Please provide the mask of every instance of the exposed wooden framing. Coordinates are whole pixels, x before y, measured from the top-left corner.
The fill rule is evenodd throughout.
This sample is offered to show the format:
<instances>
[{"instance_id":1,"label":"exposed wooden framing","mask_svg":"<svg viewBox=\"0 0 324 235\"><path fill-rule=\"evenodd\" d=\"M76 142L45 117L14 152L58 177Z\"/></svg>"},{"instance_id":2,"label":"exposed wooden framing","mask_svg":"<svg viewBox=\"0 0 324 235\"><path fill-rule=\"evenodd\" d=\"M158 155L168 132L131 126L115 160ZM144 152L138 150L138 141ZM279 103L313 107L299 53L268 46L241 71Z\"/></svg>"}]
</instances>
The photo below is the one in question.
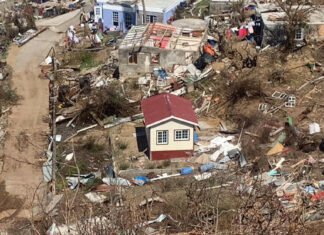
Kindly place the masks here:
<instances>
[{"instance_id":1,"label":"exposed wooden framing","mask_svg":"<svg viewBox=\"0 0 324 235\"><path fill-rule=\"evenodd\" d=\"M153 24L149 24L147 28L147 31L146 30L143 34L143 37L145 33L146 35L144 39L143 41L142 39L142 44L143 44L148 40L152 33L155 25L155 21ZM151 29L149 30L148 29L149 27ZM147 32L148 30L149 32Z\"/></svg>"},{"instance_id":2,"label":"exposed wooden framing","mask_svg":"<svg viewBox=\"0 0 324 235\"><path fill-rule=\"evenodd\" d=\"M174 50L176 48L177 44L178 41L182 33L183 29L182 27L180 31L180 32L177 38L176 37L176 41L173 43L175 44L173 48Z\"/></svg>"},{"instance_id":3,"label":"exposed wooden framing","mask_svg":"<svg viewBox=\"0 0 324 235\"><path fill-rule=\"evenodd\" d=\"M169 29L165 29L164 34L162 36L160 41L158 42L161 44L163 40L163 39L165 36L168 30Z\"/></svg>"}]
</instances>

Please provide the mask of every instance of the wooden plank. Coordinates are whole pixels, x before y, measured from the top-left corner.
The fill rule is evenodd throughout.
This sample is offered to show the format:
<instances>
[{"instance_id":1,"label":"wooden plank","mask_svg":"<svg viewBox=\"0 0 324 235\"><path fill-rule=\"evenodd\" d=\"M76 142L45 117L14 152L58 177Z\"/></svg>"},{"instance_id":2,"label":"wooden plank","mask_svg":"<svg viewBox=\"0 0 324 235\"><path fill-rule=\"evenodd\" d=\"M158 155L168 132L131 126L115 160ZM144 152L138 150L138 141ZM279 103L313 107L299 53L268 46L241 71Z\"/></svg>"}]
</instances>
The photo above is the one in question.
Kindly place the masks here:
<instances>
[{"instance_id":1,"label":"wooden plank","mask_svg":"<svg viewBox=\"0 0 324 235\"><path fill-rule=\"evenodd\" d=\"M44 27L46 28L43 28L36 32L36 34L31 37L26 41L18 45L18 47L20 47L24 45L31 40L36 37L41 33L48 29L48 27Z\"/></svg>"},{"instance_id":2,"label":"wooden plank","mask_svg":"<svg viewBox=\"0 0 324 235\"><path fill-rule=\"evenodd\" d=\"M90 114L93 118L99 125L99 126L104 127L104 124L98 117L95 113L91 111Z\"/></svg>"},{"instance_id":3,"label":"wooden plank","mask_svg":"<svg viewBox=\"0 0 324 235\"><path fill-rule=\"evenodd\" d=\"M174 50L176 48L177 44L178 41L182 33L183 29L182 27L180 31L180 32L175 42L175 44L173 48Z\"/></svg>"}]
</instances>

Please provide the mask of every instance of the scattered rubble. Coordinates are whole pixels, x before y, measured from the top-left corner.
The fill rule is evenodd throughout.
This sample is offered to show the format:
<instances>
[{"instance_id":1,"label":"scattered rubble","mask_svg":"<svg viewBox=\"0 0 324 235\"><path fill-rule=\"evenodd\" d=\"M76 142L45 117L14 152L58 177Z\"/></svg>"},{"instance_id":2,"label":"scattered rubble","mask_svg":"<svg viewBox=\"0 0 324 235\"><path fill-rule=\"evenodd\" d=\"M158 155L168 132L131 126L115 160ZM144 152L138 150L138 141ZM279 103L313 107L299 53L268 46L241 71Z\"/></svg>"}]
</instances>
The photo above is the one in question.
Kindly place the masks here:
<instances>
[{"instance_id":1,"label":"scattered rubble","mask_svg":"<svg viewBox=\"0 0 324 235\"><path fill-rule=\"evenodd\" d=\"M112 37L100 31L100 27L86 19L82 24L68 27L65 37L55 49L55 53L49 53L41 64L42 78L49 81L49 103L51 132L48 137L49 144L43 155L42 171L48 186L73 198L73 206L68 205L69 213L76 217L66 221L56 220L63 212L59 211L47 234L69 233L77 235L80 222L90 234L98 224L106 228L105 232L140 233L144 227L150 225L146 230L168 233L187 231L202 233L236 232L252 234L262 231L266 233L305 232L309 223L323 221L323 159L324 145L321 92L324 88L322 58L316 55L315 47L321 48L320 42L303 46L296 51L282 52L279 46L263 45L261 19L256 13L259 9L258 4L238 7L242 10L233 15L234 7L223 9L220 15L207 17L208 24L192 30L184 21L173 25L152 22L145 25L134 25L122 38ZM182 8L202 15L205 8L202 0L193 6L187 5ZM56 206L63 206L62 194L57 194L47 208L48 214ZM7 133L2 126L2 118L11 109L0 109L0 143ZM27 31L23 37L14 39L20 46L35 35L37 31ZM141 109L140 104L152 98L161 97L162 103L150 103L148 108ZM155 151L160 153L162 157L155 158L150 155ZM188 152L183 141L188 141L192 149ZM256 221L265 221L269 227L265 227ZM121 226L110 215L120 218ZM160 117L150 122L148 117ZM238 223L228 223L234 218ZM146 128L153 123L153 129ZM268 21L279 20L271 17ZM189 121L192 126L185 125Z\"/></svg>"}]
</instances>

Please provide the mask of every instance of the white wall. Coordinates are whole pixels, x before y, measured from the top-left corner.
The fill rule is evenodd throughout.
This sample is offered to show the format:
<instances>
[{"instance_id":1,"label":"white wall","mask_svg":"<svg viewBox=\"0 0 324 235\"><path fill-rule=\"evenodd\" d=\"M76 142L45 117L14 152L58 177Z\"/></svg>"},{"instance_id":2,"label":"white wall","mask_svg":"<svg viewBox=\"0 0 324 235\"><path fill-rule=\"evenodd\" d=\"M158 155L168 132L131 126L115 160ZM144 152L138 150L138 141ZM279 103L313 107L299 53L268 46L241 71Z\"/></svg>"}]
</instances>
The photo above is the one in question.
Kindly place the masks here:
<instances>
[{"instance_id":1,"label":"white wall","mask_svg":"<svg viewBox=\"0 0 324 235\"><path fill-rule=\"evenodd\" d=\"M103 17L102 13L103 15L102 5L98 6L94 6L95 21L95 22L99 22L98 21L100 17L103 21ZM101 9L100 10L100 14L97 14L97 8Z\"/></svg>"},{"instance_id":2,"label":"white wall","mask_svg":"<svg viewBox=\"0 0 324 235\"><path fill-rule=\"evenodd\" d=\"M180 150L189 150L193 149L193 126L189 124L175 120L171 120L166 122L150 128L150 151L161 151ZM189 129L189 140L185 140L177 141L174 140L174 130L180 130L182 129ZM156 144L157 138L157 131L159 131L160 130L167 130L168 132L168 144Z\"/></svg>"}]
</instances>

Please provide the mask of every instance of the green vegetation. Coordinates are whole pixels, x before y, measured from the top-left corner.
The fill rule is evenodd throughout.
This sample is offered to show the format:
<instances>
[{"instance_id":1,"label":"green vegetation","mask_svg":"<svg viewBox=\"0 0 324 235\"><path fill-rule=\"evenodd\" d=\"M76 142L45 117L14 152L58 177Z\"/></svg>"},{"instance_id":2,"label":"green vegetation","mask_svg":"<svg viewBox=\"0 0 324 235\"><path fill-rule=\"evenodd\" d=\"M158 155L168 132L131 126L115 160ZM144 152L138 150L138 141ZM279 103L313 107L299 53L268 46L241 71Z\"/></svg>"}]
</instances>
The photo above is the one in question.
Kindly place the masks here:
<instances>
[{"instance_id":1,"label":"green vegetation","mask_svg":"<svg viewBox=\"0 0 324 235\"><path fill-rule=\"evenodd\" d=\"M115 144L117 144L117 146L120 150L124 150L127 149L128 145L127 143L122 141L119 141Z\"/></svg>"},{"instance_id":2,"label":"green vegetation","mask_svg":"<svg viewBox=\"0 0 324 235\"><path fill-rule=\"evenodd\" d=\"M95 67L103 63L95 60L96 56L96 54L92 52L87 51L83 51L81 52L73 52L73 56L72 61L69 62L76 64L80 64L80 68L83 69Z\"/></svg>"},{"instance_id":3,"label":"green vegetation","mask_svg":"<svg viewBox=\"0 0 324 235\"><path fill-rule=\"evenodd\" d=\"M170 166L171 162L170 160L164 160L162 164L163 168L164 166L165 168Z\"/></svg>"},{"instance_id":4,"label":"green vegetation","mask_svg":"<svg viewBox=\"0 0 324 235\"><path fill-rule=\"evenodd\" d=\"M129 168L129 164L125 162L124 162L120 164L119 167L120 170L127 170Z\"/></svg>"},{"instance_id":5,"label":"green vegetation","mask_svg":"<svg viewBox=\"0 0 324 235\"><path fill-rule=\"evenodd\" d=\"M56 179L55 184L56 190L60 191L61 190L65 189L66 188L68 184L67 185L67 180L63 177L58 177L60 178Z\"/></svg>"},{"instance_id":6,"label":"green vegetation","mask_svg":"<svg viewBox=\"0 0 324 235\"><path fill-rule=\"evenodd\" d=\"M7 85L0 85L0 103L4 103L15 104L19 100L19 96L16 94L15 90L13 90Z\"/></svg>"},{"instance_id":7,"label":"green vegetation","mask_svg":"<svg viewBox=\"0 0 324 235\"><path fill-rule=\"evenodd\" d=\"M85 149L92 153L96 153L104 150L104 146L99 144L95 143L95 139L92 137L91 136L83 146Z\"/></svg>"}]
</instances>

